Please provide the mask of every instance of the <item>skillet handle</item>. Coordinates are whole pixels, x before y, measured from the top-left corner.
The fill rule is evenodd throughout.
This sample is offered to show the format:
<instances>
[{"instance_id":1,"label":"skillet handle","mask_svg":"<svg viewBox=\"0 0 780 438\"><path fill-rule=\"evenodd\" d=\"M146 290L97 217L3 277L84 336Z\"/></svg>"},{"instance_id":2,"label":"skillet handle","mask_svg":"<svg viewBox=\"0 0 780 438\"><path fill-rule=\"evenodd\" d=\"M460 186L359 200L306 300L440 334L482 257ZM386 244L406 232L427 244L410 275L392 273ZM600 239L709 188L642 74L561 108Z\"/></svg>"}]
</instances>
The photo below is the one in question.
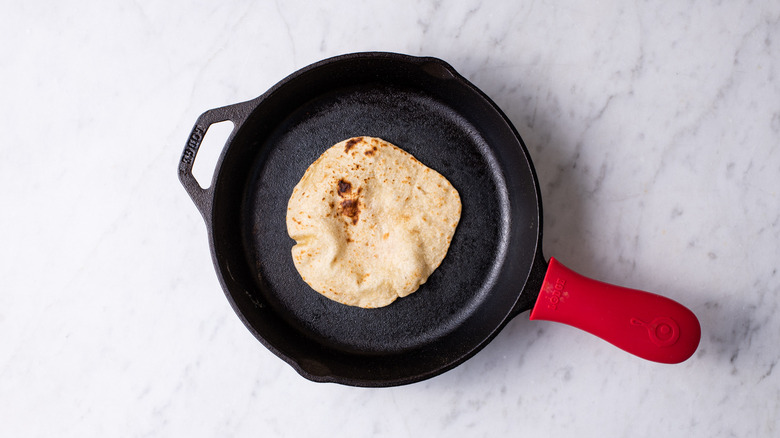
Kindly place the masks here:
<instances>
[{"instance_id":1,"label":"skillet handle","mask_svg":"<svg viewBox=\"0 0 780 438\"><path fill-rule=\"evenodd\" d=\"M209 188L203 189L192 174L193 164L199 148L209 128L213 124L226 121L233 121L234 127L228 139L228 144L235 133L236 129L251 111L253 101L249 101L209 110L200 115L195 124L188 139L179 162L178 170L179 180L208 224L210 219L213 199L213 183Z\"/></svg>"},{"instance_id":2,"label":"skillet handle","mask_svg":"<svg viewBox=\"0 0 780 438\"><path fill-rule=\"evenodd\" d=\"M701 336L701 329L698 319L689 309L670 299L643 291L625 288L597 281L583 276L567 268L552 257L537 300L530 316L530 320L545 320L558 322L574 326L601 338L628 352L647 360L670 364L683 362L696 352Z\"/></svg>"}]
</instances>

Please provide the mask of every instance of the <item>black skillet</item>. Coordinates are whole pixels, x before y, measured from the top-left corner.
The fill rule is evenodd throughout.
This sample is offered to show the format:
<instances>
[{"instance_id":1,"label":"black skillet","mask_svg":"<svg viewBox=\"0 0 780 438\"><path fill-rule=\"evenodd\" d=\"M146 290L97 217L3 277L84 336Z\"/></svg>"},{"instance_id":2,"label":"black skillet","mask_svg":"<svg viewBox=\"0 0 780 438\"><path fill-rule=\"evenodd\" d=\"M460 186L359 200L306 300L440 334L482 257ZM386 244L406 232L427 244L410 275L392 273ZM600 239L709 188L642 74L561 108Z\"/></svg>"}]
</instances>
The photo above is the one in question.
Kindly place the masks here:
<instances>
[{"instance_id":1,"label":"black skillet","mask_svg":"<svg viewBox=\"0 0 780 438\"><path fill-rule=\"evenodd\" d=\"M599 283L573 273L553 259L547 262L542 254L541 198L535 171L522 140L506 116L488 97L440 59L372 52L350 54L327 59L297 71L254 100L207 111L198 118L179 163L179 178L205 220L214 264L223 289L235 312L260 342L310 380L361 386L394 386L418 381L446 372L480 351L514 316L533 308L531 318L564 322L590 332L634 354L657 362L676 363L689 358L698 346L700 331L697 319L687 308L660 296ZM461 194L462 216L444 262L417 292L381 309L363 309L342 305L321 296L304 283L293 264L285 222L286 206L293 188L309 165L331 145L354 136L377 136L399 146L445 176ZM210 124L230 120L235 126L219 158L211 185L204 190L190 172L197 150Z\"/></svg>"}]
</instances>

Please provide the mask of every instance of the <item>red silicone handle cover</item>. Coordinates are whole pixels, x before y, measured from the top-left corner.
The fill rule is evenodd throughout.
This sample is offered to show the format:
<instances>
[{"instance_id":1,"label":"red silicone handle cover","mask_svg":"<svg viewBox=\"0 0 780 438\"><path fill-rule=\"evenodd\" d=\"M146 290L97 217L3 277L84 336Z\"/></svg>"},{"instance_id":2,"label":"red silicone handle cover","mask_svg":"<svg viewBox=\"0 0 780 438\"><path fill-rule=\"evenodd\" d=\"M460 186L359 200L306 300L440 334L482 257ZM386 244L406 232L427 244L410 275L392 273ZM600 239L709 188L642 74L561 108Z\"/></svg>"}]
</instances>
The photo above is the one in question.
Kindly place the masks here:
<instances>
[{"instance_id":1,"label":"red silicone handle cover","mask_svg":"<svg viewBox=\"0 0 780 438\"><path fill-rule=\"evenodd\" d=\"M530 316L530 320L545 320L559 322L576 327L601 338L628 352L645 359L663 363L678 363L686 360L696 351L701 335L700 324L693 312L673 300L647 292L621 287L597 281L578 274L551 257L539 296Z\"/></svg>"}]
</instances>

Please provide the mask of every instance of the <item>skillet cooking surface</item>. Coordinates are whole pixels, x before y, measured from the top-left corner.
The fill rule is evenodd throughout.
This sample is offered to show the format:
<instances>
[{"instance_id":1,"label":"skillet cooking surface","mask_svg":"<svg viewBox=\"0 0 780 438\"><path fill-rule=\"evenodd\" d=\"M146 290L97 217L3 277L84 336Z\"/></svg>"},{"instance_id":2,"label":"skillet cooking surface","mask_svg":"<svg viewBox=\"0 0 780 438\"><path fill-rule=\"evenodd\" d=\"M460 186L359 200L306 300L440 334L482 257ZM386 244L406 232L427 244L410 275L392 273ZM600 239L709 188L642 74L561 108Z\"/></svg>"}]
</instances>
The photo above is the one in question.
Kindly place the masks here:
<instances>
[{"instance_id":1,"label":"skillet cooking surface","mask_svg":"<svg viewBox=\"0 0 780 438\"><path fill-rule=\"evenodd\" d=\"M507 231L507 197L505 183L496 169L496 160L477 128L449 107L420 92L410 89L369 84L331 92L310 101L296 110L273 132L261 148L269 153L259 156L247 184L247 195L242 211L243 230L248 259L257 272L260 290L264 297L287 322L319 342L333 348L364 353L391 353L415 348L449 332L470 314L488 294L503 254ZM311 163L331 145L354 136L380 137L402 148L449 179L462 197L462 216L444 262L417 292L380 309L364 309L342 305L319 295L303 281L294 266L290 252L294 241L287 235L285 220L287 203L293 189Z\"/></svg>"}]
</instances>

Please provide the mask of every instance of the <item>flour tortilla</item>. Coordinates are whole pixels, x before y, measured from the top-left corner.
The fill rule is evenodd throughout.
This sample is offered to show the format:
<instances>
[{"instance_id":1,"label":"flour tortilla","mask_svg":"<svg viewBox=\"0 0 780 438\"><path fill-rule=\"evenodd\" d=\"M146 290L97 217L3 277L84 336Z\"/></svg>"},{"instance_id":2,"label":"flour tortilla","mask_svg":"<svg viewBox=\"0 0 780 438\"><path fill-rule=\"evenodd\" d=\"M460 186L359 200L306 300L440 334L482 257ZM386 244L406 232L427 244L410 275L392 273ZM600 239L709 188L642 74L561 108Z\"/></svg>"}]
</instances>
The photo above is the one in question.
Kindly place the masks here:
<instances>
[{"instance_id":1,"label":"flour tortilla","mask_svg":"<svg viewBox=\"0 0 780 438\"><path fill-rule=\"evenodd\" d=\"M446 254L460 218L461 206L459 194L446 178L421 163L410 154L383 139L368 137L356 137L341 142L328 149L310 166L294 189L288 204L286 220L288 235L297 242L292 249L293 261L303 280L319 293L342 304L367 308L382 307L417 290L441 263Z\"/></svg>"}]
</instances>

